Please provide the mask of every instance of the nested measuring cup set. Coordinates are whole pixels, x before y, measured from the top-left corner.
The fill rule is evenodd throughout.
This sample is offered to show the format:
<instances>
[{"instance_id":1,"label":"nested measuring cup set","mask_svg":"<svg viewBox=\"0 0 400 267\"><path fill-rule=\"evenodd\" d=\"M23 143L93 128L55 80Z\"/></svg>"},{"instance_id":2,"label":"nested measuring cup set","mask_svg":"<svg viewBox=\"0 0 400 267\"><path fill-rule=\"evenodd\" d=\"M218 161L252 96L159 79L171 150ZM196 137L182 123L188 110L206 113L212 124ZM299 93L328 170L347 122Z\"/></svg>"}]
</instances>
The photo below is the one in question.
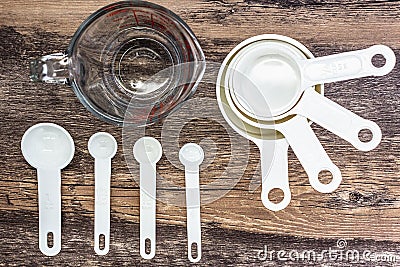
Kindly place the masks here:
<instances>
[{"instance_id":1,"label":"nested measuring cup set","mask_svg":"<svg viewBox=\"0 0 400 267\"><path fill-rule=\"evenodd\" d=\"M374 122L364 119L323 96L323 84L332 82L369 76L379 76L387 74L394 68L396 60L395 55L389 47L382 45L376 45L366 49L316 58L312 54L307 48L297 41L284 36L267 34L247 39L233 49L225 59L219 72L217 84L217 96L220 109L225 119L238 133L252 141L258 146L260 151L262 178L262 203L269 209L275 211L283 209L289 204L291 197L288 178L288 163L287 152L289 144L308 175L311 186L316 190L323 193L333 192L339 185L342 179L340 170L330 159L310 126L311 122L316 123L347 141L360 151L368 151L373 149L380 143L382 136L379 126ZM268 196L272 189L282 190L284 197L279 203L271 202ZM320 172L331 172L332 180L327 184L320 182ZM377 67L373 65L373 58L378 55L385 57L385 65ZM368 141L360 140L359 133L364 130L370 131L371 137Z\"/></svg>"},{"instance_id":2,"label":"nested measuring cup set","mask_svg":"<svg viewBox=\"0 0 400 267\"><path fill-rule=\"evenodd\" d=\"M237 45L227 56L221 65L216 82L217 101L221 112L229 125L242 136L254 142L260 150L262 185L261 199L266 208L277 212L288 206L291 198L288 175L288 149L290 145L308 175L311 186L319 192L326 193L334 191L340 184L342 177L340 170L330 159L310 126L314 122L347 141L362 152L372 150L380 143L382 136L379 126L375 123L359 116L325 97L323 84L370 76L380 76L388 74L395 67L396 57L392 50L385 45L375 45L365 49L316 58L304 45L289 37L273 34L266 34L250 38ZM31 63L31 80L70 85L84 106L98 118L117 125L150 126L160 122L192 96L205 73L206 63L204 54L197 39L186 23L171 11L158 5L142 1L123 1L104 7L90 16L79 28L73 37L66 52L44 56ZM269 192L274 189L282 190L284 197L278 204L270 200ZM329 172L333 178L326 184L319 179L322 172ZM150 159L155 147L143 146L143 154ZM359 133L366 130L370 132L370 140L360 140ZM375 67L374 60L378 56L383 56L385 63ZM141 176L140 185L146 187L147 180ZM156 177L144 168L144 176ZM188 219L193 216L200 220L200 215L188 214ZM140 209L141 217L147 211ZM155 218L153 213L145 218ZM150 192L155 199L155 190Z\"/></svg>"}]
</instances>

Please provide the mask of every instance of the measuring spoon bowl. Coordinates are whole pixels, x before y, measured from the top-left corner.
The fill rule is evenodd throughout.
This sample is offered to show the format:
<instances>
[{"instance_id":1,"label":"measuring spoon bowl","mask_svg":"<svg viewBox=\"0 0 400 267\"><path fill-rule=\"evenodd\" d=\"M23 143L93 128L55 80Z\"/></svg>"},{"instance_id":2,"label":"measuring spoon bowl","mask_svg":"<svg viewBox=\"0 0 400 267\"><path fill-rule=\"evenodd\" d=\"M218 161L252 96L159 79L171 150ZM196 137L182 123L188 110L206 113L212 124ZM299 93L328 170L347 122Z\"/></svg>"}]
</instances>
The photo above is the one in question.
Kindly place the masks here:
<instances>
[{"instance_id":1,"label":"measuring spoon bowl","mask_svg":"<svg viewBox=\"0 0 400 267\"><path fill-rule=\"evenodd\" d=\"M135 159L140 163L156 163L161 159L162 155L162 147L160 143L159 143L157 139L150 137L142 137L134 144L133 151Z\"/></svg>"},{"instance_id":2,"label":"measuring spoon bowl","mask_svg":"<svg viewBox=\"0 0 400 267\"><path fill-rule=\"evenodd\" d=\"M40 123L29 128L22 137L21 146L22 153L26 161L32 166L37 169L62 169L68 165L72 159L74 154L74 142L68 132L62 127L52 123Z\"/></svg>"},{"instance_id":3,"label":"measuring spoon bowl","mask_svg":"<svg viewBox=\"0 0 400 267\"><path fill-rule=\"evenodd\" d=\"M102 159L109 158L113 158L115 155L117 151L117 143L114 137L108 133L104 132L99 132L93 135L92 135L88 142L88 150L92 157Z\"/></svg>"}]
</instances>

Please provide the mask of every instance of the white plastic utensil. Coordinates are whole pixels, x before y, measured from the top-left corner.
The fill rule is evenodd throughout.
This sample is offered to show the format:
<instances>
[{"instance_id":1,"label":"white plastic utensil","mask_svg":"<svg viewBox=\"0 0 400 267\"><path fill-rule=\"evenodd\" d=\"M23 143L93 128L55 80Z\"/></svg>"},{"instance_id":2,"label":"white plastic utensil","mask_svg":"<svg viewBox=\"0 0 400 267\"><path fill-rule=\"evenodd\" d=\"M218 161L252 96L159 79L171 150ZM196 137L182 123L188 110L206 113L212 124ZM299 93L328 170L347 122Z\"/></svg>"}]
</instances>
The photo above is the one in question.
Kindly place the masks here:
<instances>
[{"instance_id":1,"label":"white plastic utensil","mask_svg":"<svg viewBox=\"0 0 400 267\"><path fill-rule=\"evenodd\" d=\"M186 202L187 210L187 222L188 244L188 257L191 262L198 262L201 258L201 229L200 206L199 174L199 166L204 159L204 154L203 150L199 145L192 143L188 143L181 148L179 154L179 158L181 162L185 167ZM197 248L196 255L194 259L192 248Z\"/></svg>"},{"instance_id":2,"label":"white plastic utensil","mask_svg":"<svg viewBox=\"0 0 400 267\"><path fill-rule=\"evenodd\" d=\"M115 155L117 151L117 142L113 136L104 132L98 132L91 136L88 142L88 151L95 160L95 206L94 249L98 255L104 255L108 253L110 241L110 190L111 168L111 160ZM100 247L100 240L104 239L104 247Z\"/></svg>"},{"instance_id":3,"label":"white plastic utensil","mask_svg":"<svg viewBox=\"0 0 400 267\"><path fill-rule=\"evenodd\" d=\"M51 123L40 123L29 128L22 137L21 146L22 153L26 161L33 167L37 169L38 184L39 212L39 247L42 253L48 256L53 256L59 253L61 249L61 170L69 164L73 157L75 149L73 139L65 129L58 125ZM49 247L49 243L52 238L54 244Z\"/></svg>"},{"instance_id":4,"label":"white plastic utensil","mask_svg":"<svg viewBox=\"0 0 400 267\"><path fill-rule=\"evenodd\" d=\"M328 193L332 192L338 188L342 180L342 176L338 167L332 162L316 136L305 117L300 116L296 116L284 123L276 125L276 129L283 134L302 165L308 176L311 186L316 190L322 193ZM325 171L330 172L332 178L330 182L326 184L320 182L319 177L320 173Z\"/></svg>"},{"instance_id":5,"label":"white plastic utensil","mask_svg":"<svg viewBox=\"0 0 400 267\"><path fill-rule=\"evenodd\" d=\"M143 258L150 259L155 256L156 232L156 163L161 159L162 153L162 148L160 143L155 138L149 137L141 137L135 144L133 148L133 152L135 159L140 163L140 253Z\"/></svg>"}]
</instances>

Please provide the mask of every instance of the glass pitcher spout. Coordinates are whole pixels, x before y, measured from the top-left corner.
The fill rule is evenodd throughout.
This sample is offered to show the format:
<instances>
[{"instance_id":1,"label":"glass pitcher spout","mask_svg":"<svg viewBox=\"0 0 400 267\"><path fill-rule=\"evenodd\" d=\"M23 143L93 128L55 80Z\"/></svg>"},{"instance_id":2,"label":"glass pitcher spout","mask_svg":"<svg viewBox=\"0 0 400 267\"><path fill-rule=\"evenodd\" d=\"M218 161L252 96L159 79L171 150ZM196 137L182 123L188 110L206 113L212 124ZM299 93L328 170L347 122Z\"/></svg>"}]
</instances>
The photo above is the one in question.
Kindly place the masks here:
<instances>
[{"instance_id":1,"label":"glass pitcher spout","mask_svg":"<svg viewBox=\"0 0 400 267\"><path fill-rule=\"evenodd\" d=\"M34 60L30 62L30 77L31 81L39 81L48 83L65 84L69 84L69 72L68 65L69 60L67 55L63 53L56 53L54 54L50 54Z\"/></svg>"}]
</instances>

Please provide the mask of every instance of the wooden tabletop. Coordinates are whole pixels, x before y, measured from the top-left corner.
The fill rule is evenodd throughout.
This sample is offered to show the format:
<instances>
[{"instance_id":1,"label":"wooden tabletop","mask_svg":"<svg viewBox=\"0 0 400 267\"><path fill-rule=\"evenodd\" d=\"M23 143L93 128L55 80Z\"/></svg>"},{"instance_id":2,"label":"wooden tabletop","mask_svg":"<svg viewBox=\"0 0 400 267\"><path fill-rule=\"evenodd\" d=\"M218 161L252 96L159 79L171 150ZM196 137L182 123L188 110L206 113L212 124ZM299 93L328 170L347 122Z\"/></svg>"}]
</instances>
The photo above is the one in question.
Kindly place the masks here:
<instances>
[{"instance_id":1,"label":"wooden tabletop","mask_svg":"<svg viewBox=\"0 0 400 267\"><path fill-rule=\"evenodd\" d=\"M139 192L136 162L125 162L122 128L102 122L86 110L68 86L34 83L29 81L29 62L36 57L65 50L74 32L86 17L111 1L96 1L2 0L0 4L0 129L1 134L0 145L0 266L83 266L190 265L187 256L186 210L184 204L184 172L177 162L177 150L186 142L201 143L207 156L200 174L202 202L201 210L203 255L199 265L212 266L242 266L246 265L285 266L392 266L400 263L400 164L399 63L389 75L381 77L369 77L325 85L325 96L357 114L378 124L383 132L382 143L370 152L359 151L348 143L314 123L312 127L331 159L341 169L343 180L336 192L325 194L319 193L310 186L306 173L291 150L289 152L289 175L292 198L290 205L280 212L268 211L261 202L259 151L255 145L234 132L223 119L218 110L214 85L202 83L194 96L195 101L207 100L211 105L209 109L197 109L183 126L175 117L171 117L167 126L161 124L147 128L146 133L164 141L164 156L157 166L162 181L158 191L156 257L151 260L143 260L139 253ZM274 33L288 36L302 42L316 57L368 47L375 44L389 45L398 56L400 45L400 1L311 1L201 0L159 1L155 2L169 8L185 20L197 36L208 61L221 63L230 50L245 39L259 34ZM52 122L63 126L73 137L76 149L74 159L62 172L62 251L55 257L43 256L38 247L38 203L36 171L25 162L20 149L21 136L29 127L40 122ZM94 184L93 161L87 150L87 140L96 131L107 131L117 138L119 151L113 161L111 200L111 251L105 256L97 256L93 249ZM376 257L369 260L330 257L322 252L337 249L362 253L368 251ZM301 259L278 257L279 250L286 252L313 251L322 257ZM193 102L192 109L201 106L201 102Z\"/></svg>"}]
</instances>

